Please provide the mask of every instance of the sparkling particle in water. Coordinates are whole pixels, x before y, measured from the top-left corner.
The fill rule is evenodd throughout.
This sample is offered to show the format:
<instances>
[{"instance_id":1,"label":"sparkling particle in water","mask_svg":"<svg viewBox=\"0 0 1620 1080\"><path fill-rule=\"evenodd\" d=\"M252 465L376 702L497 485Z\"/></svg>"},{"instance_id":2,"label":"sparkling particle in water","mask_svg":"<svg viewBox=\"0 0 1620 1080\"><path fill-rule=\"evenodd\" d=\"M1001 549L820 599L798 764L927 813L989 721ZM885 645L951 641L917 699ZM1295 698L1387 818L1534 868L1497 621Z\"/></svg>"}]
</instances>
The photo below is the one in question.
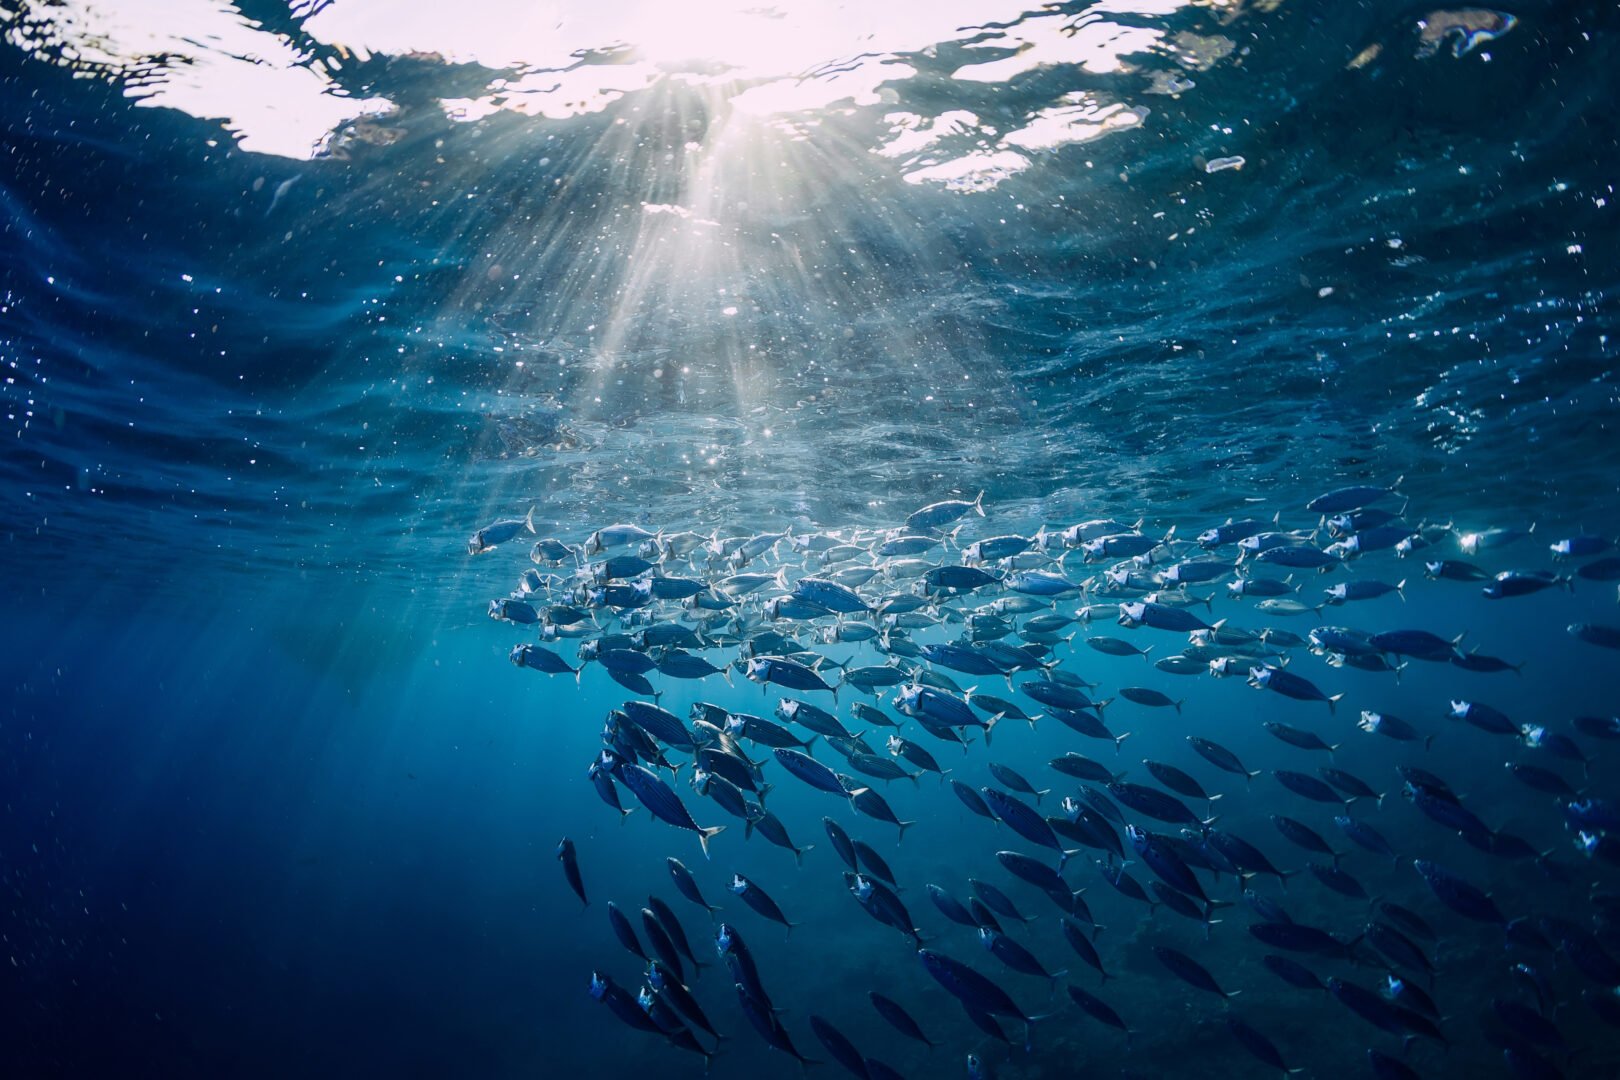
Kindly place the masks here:
<instances>
[{"instance_id":1,"label":"sparkling particle in water","mask_svg":"<svg viewBox=\"0 0 1620 1080\"><path fill-rule=\"evenodd\" d=\"M1211 174L1226 170L1241 170L1246 163L1245 157L1235 155L1211 159L1204 165L1204 172Z\"/></svg>"}]
</instances>

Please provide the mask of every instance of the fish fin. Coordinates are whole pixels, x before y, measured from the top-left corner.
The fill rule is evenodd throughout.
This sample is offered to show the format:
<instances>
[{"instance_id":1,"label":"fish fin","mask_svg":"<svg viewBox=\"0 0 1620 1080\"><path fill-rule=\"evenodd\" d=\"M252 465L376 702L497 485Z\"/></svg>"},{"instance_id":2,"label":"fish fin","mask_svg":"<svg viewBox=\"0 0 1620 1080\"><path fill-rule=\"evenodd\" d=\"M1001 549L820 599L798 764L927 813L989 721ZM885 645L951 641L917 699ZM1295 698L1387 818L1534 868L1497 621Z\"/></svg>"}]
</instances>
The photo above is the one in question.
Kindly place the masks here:
<instances>
[{"instance_id":1,"label":"fish fin","mask_svg":"<svg viewBox=\"0 0 1620 1080\"><path fill-rule=\"evenodd\" d=\"M982 505L982 501L984 492L980 490L973 503L973 508L977 515L981 517L985 516Z\"/></svg>"},{"instance_id":2,"label":"fish fin","mask_svg":"<svg viewBox=\"0 0 1620 1080\"><path fill-rule=\"evenodd\" d=\"M705 858L709 858L709 840L714 836L726 830L726 826L716 826L708 828L700 828L698 831L701 847Z\"/></svg>"},{"instance_id":3,"label":"fish fin","mask_svg":"<svg viewBox=\"0 0 1620 1080\"><path fill-rule=\"evenodd\" d=\"M916 823L916 821L902 821L898 823L897 845L904 839L905 830Z\"/></svg>"},{"instance_id":4,"label":"fish fin","mask_svg":"<svg viewBox=\"0 0 1620 1080\"><path fill-rule=\"evenodd\" d=\"M1185 703L1185 699L1174 701L1174 707L1177 713L1181 713L1183 704Z\"/></svg>"},{"instance_id":5,"label":"fish fin","mask_svg":"<svg viewBox=\"0 0 1620 1080\"><path fill-rule=\"evenodd\" d=\"M1327 697L1327 701L1331 715L1336 712L1336 704L1344 696L1343 692Z\"/></svg>"},{"instance_id":6,"label":"fish fin","mask_svg":"<svg viewBox=\"0 0 1620 1080\"><path fill-rule=\"evenodd\" d=\"M537 506L531 505L527 513L525 520L525 526L530 534L536 534L537 530L534 524L534 516Z\"/></svg>"}]
</instances>

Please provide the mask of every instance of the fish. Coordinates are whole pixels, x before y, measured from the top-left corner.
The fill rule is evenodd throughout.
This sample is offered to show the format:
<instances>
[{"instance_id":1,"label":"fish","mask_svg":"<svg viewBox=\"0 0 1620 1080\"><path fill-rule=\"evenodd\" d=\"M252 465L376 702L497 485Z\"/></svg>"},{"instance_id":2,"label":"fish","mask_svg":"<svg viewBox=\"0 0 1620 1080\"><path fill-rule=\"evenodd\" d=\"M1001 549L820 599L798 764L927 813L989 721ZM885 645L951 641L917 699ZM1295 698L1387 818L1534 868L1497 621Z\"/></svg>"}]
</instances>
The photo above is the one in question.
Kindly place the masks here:
<instances>
[{"instance_id":1,"label":"fish","mask_svg":"<svg viewBox=\"0 0 1620 1080\"><path fill-rule=\"evenodd\" d=\"M1199 826L1207 823L1177 799L1151 788L1128 781L1116 780L1106 784L1105 788L1110 796L1129 807L1158 821L1170 824L1185 824Z\"/></svg>"},{"instance_id":2,"label":"fish","mask_svg":"<svg viewBox=\"0 0 1620 1080\"><path fill-rule=\"evenodd\" d=\"M720 909L706 902L697 883L690 870L677 858L669 857L665 862L678 891L691 902L704 909L711 916Z\"/></svg>"},{"instance_id":3,"label":"fish","mask_svg":"<svg viewBox=\"0 0 1620 1080\"><path fill-rule=\"evenodd\" d=\"M907 532L922 533L950 524L971 512L984 517L982 490L973 501L947 500L930 504L908 515L905 522Z\"/></svg>"},{"instance_id":4,"label":"fish","mask_svg":"<svg viewBox=\"0 0 1620 1080\"><path fill-rule=\"evenodd\" d=\"M475 531L467 543L468 554L474 556L488 552L526 532L532 534L537 532L533 523L535 508L531 508L527 516L521 519L500 519Z\"/></svg>"},{"instance_id":5,"label":"fish","mask_svg":"<svg viewBox=\"0 0 1620 1080\"><path fill-rule=\"evenodd\" d=\"M752 656L741 662L746 678L762 685L775 684L791 690L806 691L825 691L831 693L836 701L837 688L829 684L815 671L794 660L781 656Z\"/></svg>"},{"instance_id":6,"label":"fish","mask_svg":"<svg viewBox=\"0 0 1620 1080\"><path fill-rule=\"evenodd\" d=\"M1228 1016L1224 1020L1228 1030L1240 1044L1256 1059L1287 1076L1299 1070L1289 1068L1275 1044L1257 1029L1238 1017Z\"/></svg>"},{"instance_id":7,"label":"fish","mask_svg":"<svg viewBox=\"0 0 1620 1080\"><path fill-rule=\"evenodd\" d=\"M1330 696L1325 694L1311 682L1279 667L1263 665L1249 669L1248 684L1254 688L1272 691L1296 700L1327 703L1330 714L1335 711L1337 702L1344 696L1342 692Z\"/></svg>"},{"instance_id":8,"label":"fish","mask_svg":"<svg viewBox=\"0 0 1620 1080\"><path fill-rule=\"evenodd\" d=\"M681 951L655 912L648 908L643 908L640 912L644 932L653 951L657 955L658 961L668 966L676 975L678 979L684 980L684 966ZM624 932L630 933L627 923ZM652 962L650 958L643 956L643 959ZM678 929L678 922L674 924Z\"/></svg>"},{"instance_id":9,"label":"fish","mask_svg":"<svg viewBox=\"0 0 1620 1080\"><path fill-rule=\"evenodd\" d=\"M577 860L575 845L571 839L565 837L560 840L557 849L557 857L562 864L567 882L572 890L579 898L584 906L589 907L589 902Z\"/></svg>"},{"instance_id":10,"label":"fish","mask_svg":"<svg viewBox=\"0 0 1620 1080\"><path fill-rule=\"evenodd\" d=\"M615 983L610 976L593 971L590 978L589 991L592 998L607 1006L614 1015L628 1026L664 1037L665 1031L641 1007L636 997Z\"/></svg>"},{"instance_id":11,"label":"fish","mask_svg":"<svg viewBox=\"0 0 1620 1080\"><path fill-rule=\"evenodd\" d=\"M1570 636L1584 643L1611 650L1620 649L1620 627L1610 625L1580 622L1568 624L1567 631Z\"/></svg>"},{"instance_id":12,"label":"fish","mask_svg":"<svg viewBox=\"0 0 1620 1080\"><path fill-rule=\"evenodd\" d=\"M871 876L857 873L846 873L846 883L851 893L868 913L878 921L890 926L911 938L916 947L922 948L923 940L904 904L892 890Z\"/></svg>"},{"instance_id":13,"label":"fish","mask_svg":"<svg viewBox=\"0 0 1620 1080\"><path fill-rule=\"evenodd\" d=\"M1434 736L1430 735L1425 736L1409 723L1391 714L1363 710L1358 721L1359 729L1368 733L1377 734L1400 741L1422 741L1425 749L1429 748Z\"/></svg>"},{"instance_id":14,"label":"fish","mask_svg":"<svg viewBox=\"0 0 1620 1080\"><path fill-rule=\"evenodd\" d=\"M536 644L521 644L513 647L510 654L510 660L516 666L550 674L567 673L579 678L582 669L569 666L564 660L555 653Z\"/></svg>"},{"instance_id":15,"label":"fish","mask_svg":"<svg viewBox=\"0 0 1620 1080\"><path fill-rule=\"evenodd\" d=\"M641 765L620 760L612 770L614 778L629 788L652 815L676 827L696 833L705 856L709 854L709 840L725 830L725 826L702 827L698 825L673 791L655 774ZM602 765L607 768L611 760L604 752Z\"/></svg>"},{"instance_id":16,"label":"fish","mask_svg":"<svg viewBox=\"0 0 1620 1080\"><path fill-rule=\"evenodd\" d=\"M1048 789L1037 789L1025 778L1010 767L993 761L988 763L989 772L1001 783L1013 791L1033 796L1038 804L1043 796L1049 793Z\"/></svg>"},{"instance_id":17,"label":"fish","mask_svg":"<svg viewBox=\"0 0 1620 1080\"><path fill-rule=\"evenodd\" d=\"M972 968L944 954L924 948L917 950L917 956L926 971L945 989L971 1011L1023 1020L1030 1027L1039 1019L1024 1012L1002 988Z\"/></svg>"},{"instance_id":18,"label":"fish","mask_svg":"<svg viewBox=\"0 0 1620 1080\"><path fill-rule=\"evenodd\" d=\"M1236 755L1226 748L1210 740L1189 734L1185 740L1198 754L1211 764L1224 771L1242 776L1248 781L1261 774L1261 770L1251 771L1247 769Z\"/></svg>"},{"instance_id":19,"label":"fish","mask_svg":"<svg viewBox=\"0 0 1620 1080\"><path fill-rule=\"evenodd\" d=\"M1135 703L1150 707L1172 707L1179 714L1185 701L1172 699L1161 692L1150 688L1136 687L1122 687L1119 692L1120 696Z\"/></svg>"},{"instance_id":20,"label":"fish","mask_svg":"<svg viewBox=\"0 0 1620 1080\"><path fill-rule=\"evenodd\" d=\"M832 1058L862 1080L869 1080L870 1074L863 1057L848 1038L826 1019L816 1014L810 1014L809 1024L813 1032Z\"/></svg>"},{"instance_id":21,"label":"fish","mask_svg":"<svg viewBox=\"0 0 1620 1080\"><path fill-rule=\"evenodd\" d=\"M1185 633L1197 630L1208 630L1216 628L1186 610L1148 601L1136 601L1120 604L1117 623L1128 628L1147 627L1172 632Z\"/></svg>"},{"instance_id":22,"label":"fish","mask_svg":"<svg viewBox=\"0 0 1620 1080\"><path fill-rule=\"evenodd\" d=\"M1194 987L1228 999L1242 991L1223 991L1209 971L1182 951L1167 946L1155 945L1151 947L1155 956L1165 968L1183 981Z\"/></svg>"},{"instance_id":23,"label":"fish","mask_svg":"<svg viewBox=\"0 0 1620 1080\"><path fill-rule=\"evenodd\" d=\"M1310 751L1325 751L1331 758L1341 744L1328 744L1313 732L1298 728L1279 721L1265 721L1262 726L1272 735L1282 741L1298 748Z\"/></svg>"},{"instance_id":24,"label":"fish","mask_svg":"<svg viewBox=\"0 0 1620 1080\"><path fill-rule=\"evenodd\" d=\"M877 792L868 787L859 786L846 778L841 778L852 806L859 812L880 821L895 825L897 829L897 843L904 839L905 830L917 822L900 820L885 799Z\"/></svg>"},{"instance_id":25,"label":"fish","mask_svg":"<svg viewBox=\"0 0 1620 1080\"><path fill-rule=\"evenodd\" d=\"M1286 957L1274 954L1268 954L1262 957L1262 964L1279 978L1298 989L1321 990L1325 991L1326 987L1316 975L1301 964Z\"/></svg>"},{"instance_id":26,"label":"fish","mask_svg":"<svg viewBox=\"0 0 1620 1080\"><path fill-rule=\"evenodd\" d=\"M1505 925L1507 921L1488 894L1474 886L1436 862L1420 858L1413 860L1413 865L1437 898L1448 907L1467 918L1483 922Z\"/></svg>"},{"instance_id":27,"label":"fish","mask_svg":"<svg viewBox=\"0 0 1620 1080\"><path fill-rule=\"evenodd\" d=\"M645 963L649 959L628 919L613 902L609 901L606 908L610 926L615 936L625 949Z\"/></svg>"},{"instance_id":28,"label":"fish","mask_svg":"<svg viewBox=\"0 0 1620 1080\"><path fill-rule=\"evenodd\" d=\"M756 1030L771 1048L778 1050L797 1060L803 1068L820 1062L807 1058L797 1050L777 1014L767 1003L756 996L742 982L734 984L742 1010Z\"/></svg>"},{"instance_id":29,"label":"fish","mask_svg":"<svg viewBox=\"0 0 1620 1080\"><path fill-rule=\"evenodd\" d=\"M1068 971L1049 972L1031 952L1004 934L986 927L981 927L979 931L980 941L984 948L1009 968L1017 972L1047 979L1055 986Z\"/></svg>"},{"instance_id":30,"label":"fish","mask_svg":"<svg viewBox=\"0 0 1620 1080\"><path fill-rule=\"evenodd\" d=\"M903 1007L892 999L875 991L868 991L868 998L876 1011L893 1027L902 1034L924 1044L929 1049L933 1049L936 1043L928 1038L920 1026Z\"/></svg>"},{"instance_id":31,"label":"fish","mask_svg":"<svg viewBox=\"0 0 1620 1080\"><path fill-rule=\"evenodd\" d=\"M648 986L660 996L669 998L673 1007L695 1026L719 1042L723 1038L709 1019L695 997L674 972L656 960L649 962L646 977Z\"/></svg>"},{"instance_id":32,"label":"fish","mask_svg":"<svg viewBox=\"0 0 1620 1080\"><path fill-rule=\"evenodd\" d=\"M800 750L780 747L773 750L776 759L787 771L808 785L819 790L848 797L849 793L835 771Z\"/></svg>"},{"instance_id":33,"label":"fish","mask_svg":"<svg viewBox=\"0 0 1620 1080\"><path fill-rule=\"evenodd\" d=\"M936 907L946 918L961 925L977 929L979 924L967 907L963 906L955 897L938 885L929 883L925 888Z\"/></svg>"}]
</instances>

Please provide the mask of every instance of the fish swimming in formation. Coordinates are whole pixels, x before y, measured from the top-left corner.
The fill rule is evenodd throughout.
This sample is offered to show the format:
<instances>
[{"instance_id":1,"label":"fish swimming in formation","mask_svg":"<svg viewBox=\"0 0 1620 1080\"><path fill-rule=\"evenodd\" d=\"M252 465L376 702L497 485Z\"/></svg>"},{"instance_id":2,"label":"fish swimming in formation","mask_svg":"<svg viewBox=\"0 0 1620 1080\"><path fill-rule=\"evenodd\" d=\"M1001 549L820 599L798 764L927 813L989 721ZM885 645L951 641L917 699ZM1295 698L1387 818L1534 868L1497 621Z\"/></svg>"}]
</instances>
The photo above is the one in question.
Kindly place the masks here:
<instances>
[{"instance_id":1,"label":"fish swimming in formation","mask_svg":"<svg viewBox=\"0 0 1620 1080\"><path fill-rule=\"evenodd\" d=\"M790 849L810 876L826 856L788 839L804 789L772 795L784 774L903 835L916 817L945 842L956 882L928 883L921 924L906 907L917 864L825 817L823 827L851 897L964 1008L961 1020L918 1013L947 1038L1006 1038L1001 1021L1045 1022L1018 1003L1019 980L1063 981L1051 944L1059 935L1101 981L1098 995L1067 985L1075 1011L1131 1037L1131 1028L1103 997L1121 980L1161 980L1229 999L1250 969L1302 991L1323 990L1374 1035L1439 1038L1450 1022L1415 979L1449 982L1448 941L1488 932L1520 949L1562 949L1583 977L1620 986L1620 962L1590 926L1608 926L1586 895L1569 891L1571 851L1595 868L1620 863L1620 810L1601 765L1578 741L1620 739L1620 719L1537 715L1505 695L1500 709L1476 700L1472 689L1426 706L1398 688L1402 667L1441 664L1454 680L1483 679L1519 666L1461 645L1460 627L1390 627L1390 611L1430 612L1407 578L1358 576L1402 555L1451 541L1446 529L1406 525L1393 486L1353 485L1307 503L1318 524L1249 518L1202 531L1193 542L1111 521L972 535L984 498L935 502L892 531L795 529L738 536L607 526L576 540L537 540L531 566L511 595L489 602L494 626L532 637L508 648L514 666L588 681L607 676L637 693L610 714L588 776L599 797L623 817L622 788L662 823L697 834L706 853L722 827L700 827L667 778L678 776L772 844ZM646 971L640 994L596 971L589 990L622 1023L707 1059L722 1036L683 974L697 963L674 911L653 894L636 925L609 902L608 928ZM1583 531L1542 551L1560 570L1496 562L1497 551L1526 557L1525 529L1454 534L1460 552L1478 564L1430 555L1422 590L1475 581L1488 599L1531 610L1589 582L1620 579L1604 565L1613 542ZM857 1048L858 1021L828 1000L801 1021L768 994L760 966L732 923L720 923L715 942L740 1010L767 1046L806 1063L789 1028L805 1022L830 1059L860 1077L900 1075ZM1185 946L1154 921L1140 929L1161 967L1157 977L1123 961L1083 897L1086 877L1110 882L1103 904L1144 904L1195 921L1210 942L1232 932L1218 912L1241 898L1260 918L1231 943L1256 950L1252 968ZM1067 747L1032 757L1019 745L987 762L983 748L1004 718L1065 738L1126 738L1101 719L1112 698L1163 711L1141 729L1154 758L1112 768ZM1521 963L1532 1006L1508 989L1480 991L1521 1072L1571 1044L1549 1014L1561 989ZM1198 614L1208 600L1187 587L1232 577L1218 601L1264 617L1313 612L1291 573L1358 571L1323 591L1324 603L1367 615L1373 625L1285 629ZM1176 698L1140 680L1239 674L1311 725L1213 715L1199 692ZM1497 757L1522 804L1511 818L1448 756L1458 788L1419 766L1439 714L1465 722L1440 737ZM703 679L736 669L773 701L766 718L698 702L685 721L659 703L660 682ZM816 955L797 941L825 927L797 893L773 887L802 925L750 877L732 872L724 900L795 931L793 955ZM1279 1073L1310 1048L1284 1045L1257 1015L1223 1017L1234 1050ZM1354 693L1360 730L1385 739L1343 743L1302 705L1335 704ZM1590 651L1620 648L1620 629L1583 614L1559 640ZM873 989L868 1000L895 1032L933 1046L907 1005ZM534 514L480 528L467 550L478 555L537 530ZM970 930L1007 974L991 976L953 957L944 936ZM714 917L694 872L672 856L666 864L676 892ZM1242 731L1271 733L1267 787L1229 746L1259 754ZM1353 968L1319 976L1308 964L1373 963L1399 973L1370 989ZM577 847L566 838L556 848L569 889L588 905ZM1280 797L1294 802L1270 817L1285 847L1268 857L1252 827ZM1367 753L1397 755L1405 800L1383 800L1392 776L1368 764ZM1114 617L1128 636L1074 638L1073 624ZM957 798L882 784L916 777L935 772ZM1041 704L1041 714L978 689L987 679ZM1283 910L1289 880L1301 874L1314 907ZM927 742L961 745L966 763L943 769ZM1058 935L1038 931L1046 917L1024 898L1045 896L1058 910ZM1501 884L1514 866L1543 876L1534 893ZM1059 809L1039 805L1052 786L1042 767L1070 780ZM1504 871L1491 876L1449 845L1461 840ZM1401 1062L1374 1049L1367 1058L1380 1075L1405 1075ZM1118 562L1086 582L1068 575L1082 560ZM989 853L1014 892L975 871ZM853 686L871 699L840 708L840 687ZM1136 681L1106 668L1140 655ZM863 973L883 981L890 962L875 954ZM1309 752L1359 758L1310 768ZM1179 653L1149 657L1176 634L1187 638ZM578 664L555 650L578 638ZM592 858L594 891L603 891L601 859ZM990 1059L979 1053L970 1068L989 1076Z\"/></svg>"}]
</instances>

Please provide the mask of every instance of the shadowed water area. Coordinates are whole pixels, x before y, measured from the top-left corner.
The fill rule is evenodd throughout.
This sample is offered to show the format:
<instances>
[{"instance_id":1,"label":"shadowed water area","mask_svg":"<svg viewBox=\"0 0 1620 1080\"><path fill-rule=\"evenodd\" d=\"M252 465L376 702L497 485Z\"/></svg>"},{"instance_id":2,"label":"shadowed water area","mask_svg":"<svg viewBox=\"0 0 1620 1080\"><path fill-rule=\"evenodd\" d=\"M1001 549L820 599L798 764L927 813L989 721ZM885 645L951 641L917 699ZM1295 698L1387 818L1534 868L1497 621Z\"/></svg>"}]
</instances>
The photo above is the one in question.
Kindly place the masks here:
<instances>
[{"instance_id":1,"label":"shadowed water area","mask_svg":"<svg viewBox=\"0 0 1620 1080\"><path fill-rule=\"evenodd\" d=\"M0 963L9 1069L22 1076L775 1075L797 1071L780 1033L824 1075L1258 1076L1267 1050L1311 1076L1611 1076L1620 1065L1620 793L1615 780L1619 447L1615 393L1615 5L1531 3L1507 10L1264 0L1209 2L604 5L473 0L445 11L373 0L11 0L0 12L0 402L12 443L0 460L4 705L0 707ZM702 963L683 976L724 1041L637 1013L593 1001L593 971L635 996L647 977L605 914L611 900L654 960L642 905L664 901ZM977 880L1007 893L1000 928L1058 979L1027 973L931 899L931 884L967 904ZM1017 1002L999 1042L917 954L968 964ZM776 722L849 783L818 791L746 717ZM892 873L908 927L865 906L842 872ZM1322 937L1306 950L1263 941L1269 900ZM762 984L747 991L714 940L721 923L747 942ZM777 711L789 699L820 706L864 745L831 736ZM1211 834L1257 847L1284 877L1208 854ZM878 1014L869 990L899 1001L937 1046L910 1039ZM1282 954L1352 990L1301 989L1264 957ZM728 887L740 873L798 925L789 933ZM1028 805L977 816L952 781ZM880 856L847 867L824 817ZM1042 890L1000 853L1016 850L1061 876ZM714 919L676 888L669 857L691 868ZM1434 998L1436 1016L1386 992L1391 973ZM1191 816L1170 821L1124 781L1181 801ZM1230 999L1195 987L1165 948L1202 966ZM1073 998L1072 985L1117 1011L1129 1038ZM1126 825L1166 838L1173 860L1134 848ZM557 843L568 838L589 904L570 891ZM817 1032L829 1023L859 1048L851 1066ZM1091 940L1106 981L1061 928L1066 917ZM753 827L767 809L803 857ZM1123 868L1152 904L1108 883ZM710 847L668 819L688 810Z\"/></svg>"}]
</instances>

